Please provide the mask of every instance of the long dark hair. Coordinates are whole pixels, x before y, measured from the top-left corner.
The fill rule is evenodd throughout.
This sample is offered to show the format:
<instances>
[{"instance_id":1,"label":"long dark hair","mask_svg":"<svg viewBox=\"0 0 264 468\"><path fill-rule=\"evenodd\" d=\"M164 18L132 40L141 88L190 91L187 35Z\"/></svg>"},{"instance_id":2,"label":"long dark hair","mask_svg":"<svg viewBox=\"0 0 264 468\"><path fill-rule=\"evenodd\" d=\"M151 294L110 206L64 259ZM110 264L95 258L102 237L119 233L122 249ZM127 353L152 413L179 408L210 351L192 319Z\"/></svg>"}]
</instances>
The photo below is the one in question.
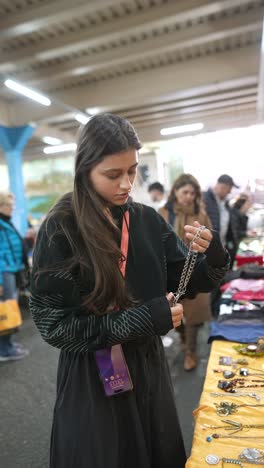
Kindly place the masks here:
<instances>
[{"instance_id":1,"label":"long dark hair","mask_svg":"<svg viewBox=\"0 0 264 468\"><path fill-rule=\"evenodd\" d=\"M195 177L190 174L184 173L179 176L174 182L172 186L171 190L169 194L168 199L164 207L170 210L174 203L177 203L177 198L175 192L177 190L186 185L190 184L193 188L195 193L194 206L194 214L198 214L200 211L203 205L202 200L201 188L199 183Z\"/></svg>"},{"instance_id":2,"label":"long dark hair","mask_svg":"<svg viewBox=\"0 0 264 468\"><path fill-rule=\"evenodd\" d=\"M68 210L73 214L75 229L71 228L66 216L59 216L60 222L59 228L66 237L71 247L72 255L62 267L73 270L79 266L82 278L93 277L93 290L85 297L84 304L89 311L99 314L105 313L109 306L126 308L136 303L126 289L124 280L120 272L119 265L122 258L122 254L117 242L120 232L113 219L106 203L95 190L90 180L90 171L107 156L131 149L139 150L141 145L135 130L127 120L109 113L95 115L81 130L78 141L75 167L74 188L72 196L68 206ZM62 198L50 212L49 217L59 214L63 205L67 210Z\"/></svg>"}]
</instances>

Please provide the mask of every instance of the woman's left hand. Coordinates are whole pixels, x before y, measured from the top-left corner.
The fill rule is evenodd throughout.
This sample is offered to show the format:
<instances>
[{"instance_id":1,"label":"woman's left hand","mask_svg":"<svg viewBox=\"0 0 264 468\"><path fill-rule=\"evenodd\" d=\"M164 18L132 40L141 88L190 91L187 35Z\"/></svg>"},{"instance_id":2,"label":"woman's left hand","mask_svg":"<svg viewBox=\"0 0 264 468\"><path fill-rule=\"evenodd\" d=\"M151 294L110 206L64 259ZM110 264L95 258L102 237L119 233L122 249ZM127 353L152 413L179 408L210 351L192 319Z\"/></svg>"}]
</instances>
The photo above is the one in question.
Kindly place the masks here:
<instances>
[{"instance_id":1,"label":"woman's left hand","mask_svg":"<svg viewBox=\"0 0 264 468\"><path fill-rule=\"evenodd\" d=\"M203 253L206 251L209 246L213 236L211 232L208 228L201 230L201 234L200 238L195 241L192 246L192 250L198 252ZM192 241L199 229L201 225L199 222L195 221L192 226L190 225L185 225L184 228L186 237L190 243Z\"/></svg>"}]
</instances>

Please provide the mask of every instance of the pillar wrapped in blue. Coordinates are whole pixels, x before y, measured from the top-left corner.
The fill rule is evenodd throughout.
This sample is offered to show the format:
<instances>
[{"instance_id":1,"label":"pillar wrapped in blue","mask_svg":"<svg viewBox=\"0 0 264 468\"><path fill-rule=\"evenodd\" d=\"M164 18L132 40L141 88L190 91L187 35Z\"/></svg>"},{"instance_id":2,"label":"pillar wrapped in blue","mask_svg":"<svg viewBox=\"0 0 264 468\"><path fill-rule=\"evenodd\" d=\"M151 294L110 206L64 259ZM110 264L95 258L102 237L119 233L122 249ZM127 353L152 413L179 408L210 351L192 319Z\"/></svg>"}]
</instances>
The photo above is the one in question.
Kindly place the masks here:
<instances>
[{"instance_id":1,"label":"pillar wrapped in blue","mask_svg":"<svg viewBox=\"0 0 264 468\"><path fill-rule=\"evenodd\" d=\"M14 127L10 127L0 126L0 146L3 148L8 168L9 180L9 188L15 197L15 209L13 217L14 224L22 235L24 235L27 229L27 218L26 203L24 185L22 165L22 152L27 142L34 131L34 127L30 125L24 125L26 126Z\"/></svg>"}]
</instances>

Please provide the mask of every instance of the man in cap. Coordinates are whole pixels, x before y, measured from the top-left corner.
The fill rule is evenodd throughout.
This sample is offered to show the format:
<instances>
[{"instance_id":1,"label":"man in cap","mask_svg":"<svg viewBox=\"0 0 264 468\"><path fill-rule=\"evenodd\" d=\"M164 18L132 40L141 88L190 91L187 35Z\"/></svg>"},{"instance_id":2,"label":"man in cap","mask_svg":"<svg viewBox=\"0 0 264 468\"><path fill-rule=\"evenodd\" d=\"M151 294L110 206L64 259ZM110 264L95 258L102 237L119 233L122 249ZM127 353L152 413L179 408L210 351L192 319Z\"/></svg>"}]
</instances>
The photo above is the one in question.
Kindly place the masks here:
<instances>
[{"instance_id":1,"label":"man in cap","mask_svg":"<svg viewBox=\"0 0 264 468\"><path fill-rule=\"evenodd\" d=\"M227 246L228 241L232 236L232 227L230 224L230 210L227 201L227 197L234 187L238 188L238 185L235 184L231 176L224 174L217 179L217 183L213 188L209 188L204 194L204 201L207 213L211 220L214 231L215 229L219 234L221 239L224 245Z\"/></svg>"},{"instance_id":2,"label":"man in cap","mask_svg":"<svg viewBox=\"0 0 264 468\"><path fill-rule=\"evenodd\" d=\"M219 233L222 242L229 252L231 258L230 267L232 267L235 257L236 249L235 247L236 231L230 211L230 208L227 201L227 197L234 187L238 188L238 185L235 184L232 177L226 174L222 174L217 180L217 184L212 188L209 188L203 195L206 211L211 221L213 229ZM219 309L219 301L221 294L220 289L217 288L211 292L211 306L213 315L217 316Z\"/></svg>"}]
</instances>

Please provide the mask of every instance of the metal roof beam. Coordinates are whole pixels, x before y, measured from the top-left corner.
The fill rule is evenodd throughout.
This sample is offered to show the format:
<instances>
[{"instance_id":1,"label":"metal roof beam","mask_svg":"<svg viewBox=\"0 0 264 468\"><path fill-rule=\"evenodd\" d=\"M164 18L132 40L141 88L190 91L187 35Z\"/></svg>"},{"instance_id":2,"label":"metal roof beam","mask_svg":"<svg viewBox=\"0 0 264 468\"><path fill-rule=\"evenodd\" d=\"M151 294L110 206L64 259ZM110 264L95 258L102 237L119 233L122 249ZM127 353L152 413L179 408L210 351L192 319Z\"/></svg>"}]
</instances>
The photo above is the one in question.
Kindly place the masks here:
<instances>
[{"instance_id":1,"label":"metal roof beam","mask_svg":"<svg viewBox=\"0 0 264 468\"><path fill-rule=\"evenodd\" d=\"M15 52L2 52L0 55L0 71L5 73L15 71L19 66L38 61L44 61L85 49L106 44L112 41L116 41L127 38L128 35L135 36L141 33L143 34L156 28L173 25L195 19L212 14L216 14L223 11L249 3L249 0L224 0L220 1L190 0L184 0L179 3L174 0L169 0L168 4L154 6L150 9L141 11L125 18L121 18L102 25L90 28L84 32L74 32L66 35L62 35L57 38L48 39L38 44L23 48L23 54L19 49Z\"/></svg>"},{"instance_id":2,"label":"metal roof beam","mask_svg":"<svg viewBox=\"0 0 264 468\"><path fill-rule=\"evenodd\" d=\"M8 39L23 35L32 33L42 28L56 25L64 21L68 21L81 16L90 14L101 9L111 6L120 4L120 0L73 0L55 0L42 5L34 5L18 13L6 15L0 20L0 40Z\"/></svg>"},{"instance_id":3,"label":"metal roof beam","mask_svg":"<svg viewBox=\"0 0 264 468\"><path fill-rule=\"evenodd\" d=\"M14 76L30 85L41 86L45 89L51 88L54 81L69 79L75 77L89 74L89 73L126 64L145 59L150 59L166 53L171 53L187 49L205 45L217 41L221 41L239 36L248 33L262 30L262 22L260 19L260 11L252 11L234 17L229 17L209 23L201 24L185 30L178 31L160 36L147 39L133 44L125 45L113 49L88 56L73 59L57 65L49 65L46 69L42 67L38 70L20 73L19 70Z\"/></svg>"},{"instance_id":4,"label":"metal roof beam","mask_svg":"<svg viewBox=\"0 0 264 468\"><path fill-rule=\"evenodd\" d=\"M118 78L106 80L79 87L78 89L57 92L54 96L58 100L76 108L84 109L90 107L101 107L106 110L123 109L131 109L145 105L156 104L159 95L159 103L177 99L181 99L195 95L195 89L199 93L203 87L203 94L219 91L225 89L224 83L228 81L233 88L235 83L240 87L256 83L259 56L255 46L241 48L199 58L185 62L123 76ZM55 116L60 114L55 105L44 109L24 99L13 104L13 115L14 121L20 123L31 121L36 121ZM248 77L248 70L252 72Z\"/></svg>"},{"instance_id":5,"label":"metal roof beam","mask_svg":"<svg viewBox=\"0 0 264 468\"><path fill-rule=\"evenodd\" d=\"M211 94L201 95L197 97L192 97L188 99L178 100L171 102L147 106L141 108L137 108L119 111L120 115L126 115L126 117L131 119L136 118L140 116L143 118L154 113L165 112L169 112L182 107L194 106L205 103L216 103L228 100L234 98L254 96L256 100L257 89L256 85L251 87L246 87L241 89L222 92Z\"/></svg>"}]
</instances>

